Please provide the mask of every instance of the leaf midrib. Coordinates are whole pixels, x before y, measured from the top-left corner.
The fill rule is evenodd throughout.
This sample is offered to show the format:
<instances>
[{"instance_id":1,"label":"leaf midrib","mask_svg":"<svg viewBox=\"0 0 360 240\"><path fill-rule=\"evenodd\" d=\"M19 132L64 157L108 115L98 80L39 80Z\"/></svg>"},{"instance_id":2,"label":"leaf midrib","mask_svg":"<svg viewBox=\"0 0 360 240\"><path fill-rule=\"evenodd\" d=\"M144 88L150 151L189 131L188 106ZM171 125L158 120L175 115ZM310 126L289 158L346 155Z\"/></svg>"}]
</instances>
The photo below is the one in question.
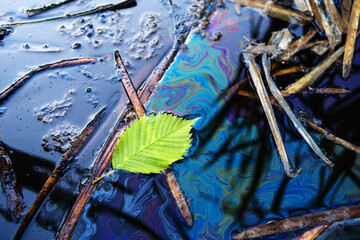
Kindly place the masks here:
<instances>
[{"instance_id":1,"label":"leaf midrib","mask_svg":"<svg viewBox=\"0 0 360 240\"><path fill-rule=\"evenodd\" d=\"M129 161L136 157L136 156L140 154L149 148L156 143L167 137L173 133L178 131L185 127L187 127L187 125L183 125L183 126L174 131L170 132L169 134L165 135L164 136L160 138L156 141L147 146L141 150L137 152L137 153L130 157L129 158L128 160L123 162L123 164L117 166L120 167L118 166L123 166Z\"/></svg>"}]
</instances>

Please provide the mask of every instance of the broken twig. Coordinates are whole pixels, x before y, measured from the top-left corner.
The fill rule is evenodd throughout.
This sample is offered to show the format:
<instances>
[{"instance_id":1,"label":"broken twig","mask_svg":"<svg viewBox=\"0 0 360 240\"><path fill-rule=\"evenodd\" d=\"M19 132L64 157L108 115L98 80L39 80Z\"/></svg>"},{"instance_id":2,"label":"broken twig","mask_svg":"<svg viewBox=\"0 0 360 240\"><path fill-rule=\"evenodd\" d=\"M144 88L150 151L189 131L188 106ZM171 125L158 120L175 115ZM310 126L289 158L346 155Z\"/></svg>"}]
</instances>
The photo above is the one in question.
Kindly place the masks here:
<instances>
[{"instance_id":1,"label":"broken twig","mask_svg":"<svg viewBox=\"0 0 360 240\"><path fill-rule=\"evenodd\" d=\"M55 168L50 175L40 191L37 196L20 225L13 239L13 240L20 239L29 224L36 213L38 209L41 205L58 180L60 176L64 174L64 170L68 166L70 161L77 155L80 150L91 136L98 126L106 108L105 106L96 114L93 120L89 123L87 125L82 132L71 145L69 149Z\"/></svg>"},{"instance_id":2,"label":"broken twig","mask_svg":"<svg viewBox=\"0 0 360 240\"><path fill-rule=\"evenodd\" d=\"M277 123L273 110L271 106L270 100L268 96L258 68L253 58L254 54L243 53L244 60L246 65L249 70L252 79L254 84L261 103L263 107L264 111L269 123L271 131L272 131L276 145L278 149L279 155L284 167L285 173L291 178L295 177L300 173L301 169L298 169L295 173L291 168L280 132Z\"/></svg>"},{"instance_id":3,"label":"broken twig","mask_svg":"<svg viewBox=\"0 0 360 240\"><path fill-rule=\"evenodd\" d=\"M7 203L7 207L11 215L15 221L19 221L23 216L26 208L21 191L18 185L15 172L10 158L8 155L2 142L0 140L0 175L1 185L6 197Z\"/></svg>"},{"instance_id":4,"label":"broken twig","mask_svg":"<svg viewBox=\"0 0 360 240\"><path fill-rule=\"evenodd\" d=\"M95 186L92 182L100 177L104 172L109 164L118 140L122 134L135 118L133 111L130 107L123 112L112 131L108 137L104 145L94 163L92 169L93 174L87 180L80 191L76 200L65 221L62 226L57 238L63 240L69 239L80 215ZM174 47L165 59L161 64L161 67L155 70L146 81L140 92L140 96L141 102L145 103L149 98L157 82L160 81L166 70L174 59L180 49L188 34L186 34L179 39Z\"/></svg>"},{"instance_id":5,"label":"broken twig","mask_svg":"<svg viewBox=\"0 0 360 240\"><path fill-rule=\"evenodd\" d=\"M360 204L351 206L335 209L319 212L293 217L286 219L257 226L248 229L235 235L232 239L247 239L267 236L272 235L279 233L294 231L316 226L320 225L329 224L336 221L340 221L345 219L354 217L360 215Z\"/></svg>"},{"instance_id":6,"label":"broken twig","mask_svg":"<svg viewBox=\"0 0 360 240\"><path fill-rule=\"evenodd\" d=\"M140 118L144 116L145 116L145 110L142 105L135 89L126 69L120 56L118 51L115 51L115 59L117 66L118 70L120 73L121 77L121 81L132 104L139 119Z\"/></svg>"},{"instance_id":7,"label":"broken twig","mask_svg":"<svg viewBox=\"0 0 360 240\"><path fill-rule=\"evenodd\" d=\"M315 28L313 29L301 37L297 40L290 44L287 49L283 51L283 52L279 57L281 61L287 61L296 53L303 48L318 31L318 30L319 29Z\"/></svg>"},{"instance_id":8,"label":"broken twig","mask_svg":"<svg viewBox=\"0 0 360 240\"><path fill-rule=\"evenodd\" d=\"M360 14L360 0L354 0L351 12L349 24L348 29L348 33L346 39L344 55L343 62L343 77L346 78L349 76L351 68L353 57L354 56L355 44L357 36L357 31L359 22Z\"/></svg>"},{"instance_id":9,"label":"broken twig","mask_svg":"<svg viewBox=\"0 0 360 240\"><path fill-rule=\"evenodd\" d=\"M0 94L0 104L1 104L12 94L19 88L20 88L23 83L34 75L34 74L47 69L51 69L70 66L89 63L97 60L97 58L76 58L74 59L64 60L40 66L26 74L1 93Z\"/></svg>"}]
</instances>

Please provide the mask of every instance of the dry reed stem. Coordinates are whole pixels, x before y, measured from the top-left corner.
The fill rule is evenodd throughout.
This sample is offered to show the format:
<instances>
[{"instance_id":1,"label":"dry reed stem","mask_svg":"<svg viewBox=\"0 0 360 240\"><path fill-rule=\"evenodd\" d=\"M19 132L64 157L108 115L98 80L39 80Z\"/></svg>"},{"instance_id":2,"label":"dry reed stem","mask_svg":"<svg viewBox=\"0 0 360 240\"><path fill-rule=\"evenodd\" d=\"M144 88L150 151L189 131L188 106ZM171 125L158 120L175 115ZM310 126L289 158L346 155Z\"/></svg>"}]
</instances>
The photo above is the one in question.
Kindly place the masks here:
<instances>
[{"instance_id":1,"label":"dry reed stem","mask_svg":"<svg viewBox=\"0 0 360 240\"><path fill-rule=\"evenodd\" d=\"M327 11L328 11L329 16L332 20L332 22L339 30L341 34L344 32L343 27L343 25L341 17L337 9L333 0L323 0L324 3Z\"/></svg>"},{"instance_id":2,"label":"dry reed stem","mask_svg":"<svg viewBox=\"0 0 360 240\"><path fill-rule=\"evenodd\" d=\"M321 225L307 231L297 238L296 240L313 240L317 238L323 231L327 229L329 225Z\"/></svg>"},{"instance_id":3,"label":"dry reed stem","mask_svg":"<svg viewBox=\"0 0 360 240\"><path fill-rule=\"evenodd\" d=\"M344 50L344 47L340 47L337 51L330 56L323 62L309 73L291 85L285 90L281 91L284 96L287 96L301 92L303 90L309 86L321 76L332 64L337 58L341 56Z\"/></svg>"},{"instance_id":4,"label":"dry reed stem","mask_svg":"<svg viewBox=\"0 0 360 240\"><path fill-rule=\"evenodd\" d=\"M281 61L287 61L295 54L303 48L311 39L318 31L318 28L315 28L311 30L297 40L290 44L288 47L279 57Z\"/></svg>"},{"instance_id":5,"label":"dry reed stem","mask_svg":"<svg viewBox=\"0 0 360 240\"><path fill-rule=\"evenodd\" d=\"M312 17L306 15L300 12L293 10L288 9L272 2L266 2L259 0L230 0L230 1L235 3L244 7L248 7L256 9L259 9L264 11L263 13L275 18L285 21L298 24L300 25L304 25L308 23L312 20Z\"/></svg>"},{"instance_id":6,"label":"dry reed stem","mask_svg":"<svg viewBox=\"0 0 360 240\"><path fill-rule=\"evenodd\" d=\"M342 0L341 3L341 10L343 26L343 30L344 34L348 29L348 26L350 18L351 4L351 0Z\"/></svg>"},{"instance_id":7,"label":"dry reed stem","mask_svg":"<svg viewBox=\"0 0 360 240\"><path fill-rule=\"evenodd\" d=\"M276 145L287 176L292 178L297 176L301 170L301 169L295 172L291 168L284 145L277 123L271 104L269 97L267 94L264 84L262 80L260 72L253 58L255 55L248 53L243 53L244 60L246 65L249 70L251 78L253 82L266 116L269 123L270 128L273 134Z\"/></svg>"},{"instance_id":8,"label":"dry reed stem","mask_svg":"<svg viewBox=\"0 0 360 240\"><path fill-rule=\"evenodd\" d=\"M351 12L349 24L348 29L348 33L346 39L344 56L343 61L343 77L346 78L349 76L351 68L353 57L354 56L355 44L357 36L357 31L359 22L360 12L360 0L354 0Z\"/></svg>"}]
</instances>

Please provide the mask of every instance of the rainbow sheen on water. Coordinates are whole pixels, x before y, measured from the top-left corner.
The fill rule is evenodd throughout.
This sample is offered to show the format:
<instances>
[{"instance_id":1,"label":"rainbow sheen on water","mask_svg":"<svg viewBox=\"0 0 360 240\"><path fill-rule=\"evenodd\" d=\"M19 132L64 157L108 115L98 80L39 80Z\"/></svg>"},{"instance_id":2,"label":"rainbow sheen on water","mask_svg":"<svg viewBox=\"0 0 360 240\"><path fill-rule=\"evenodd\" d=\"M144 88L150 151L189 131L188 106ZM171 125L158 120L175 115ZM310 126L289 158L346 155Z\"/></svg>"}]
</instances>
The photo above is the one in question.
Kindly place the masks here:
<instances>
[{"instance_id":1,"label":"rainbow sheen on water","mask_svg":"<svg viewBox=\"0 0 360 240\"><path fill-rule=\"evenodd\" d=\"M306 213L352 204L359 202L359 186L356 181L359 171L350 170L352 165L359 164L359 157L340 147L326 143L334 158L347 163L331 169L313 154L282 113L276 112L278 118L288 154L293 164L303 169L302 173L292 180L286 177L270 132L264 119L260 106L252 101L234 95L235 91L228 89L244 77L240 62L240 53L246 43L242 35L252 36L251 25L261 20L261 27L267 27L269 23L250 10L243 9L241 18L229 9L220 9L214 14L208 31L210 35L220 31L223 35L220 41L213 41L194 34L186 44L187 49L181 52L146 105L147 112L168 112L187 117L201 117L194 126L194 144L184 159L172 165L172 169L189 204L194 221L194 227L188 227L178 211L176 204L162 175L143 175L118 171L97 186L87 206L74 235L74 239L231 239L231 235L247 227ZM320 135L311 133L318 143L325 144ZM342 169L348 163L348 168Z\"/></svg>"}]
</instances>

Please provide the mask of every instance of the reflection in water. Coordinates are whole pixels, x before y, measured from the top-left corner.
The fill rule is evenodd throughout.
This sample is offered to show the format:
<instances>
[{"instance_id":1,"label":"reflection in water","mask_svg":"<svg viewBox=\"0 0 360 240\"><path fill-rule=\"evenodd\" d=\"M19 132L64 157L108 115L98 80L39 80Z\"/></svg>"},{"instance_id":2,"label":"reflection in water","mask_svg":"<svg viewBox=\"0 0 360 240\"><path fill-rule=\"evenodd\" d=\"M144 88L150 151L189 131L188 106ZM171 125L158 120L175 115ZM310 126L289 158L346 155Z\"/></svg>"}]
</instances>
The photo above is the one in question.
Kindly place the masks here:
<instances>
[{"instance_id":1,"label":"reflection in water","mask_svg":"<svg viewBox=\"0 0 360 240\"><path fill-rule=\"evenodd\" d=\"M136 239L229 239L232 234L246 227L278 219L350 204L357 202L360 185L354 176L360 175L351 168L332 170L315 157L304 141L298 135L286 117L280 112L276 113L281 122L281 129L289 157L303 171L296 179L288 179L285 175L275 146L260 109L256 103L239 97L232 97L222 93L241 78L240 59L240 50L244 45L243 34L250 36L248 16L252 14L251 10L242 10L242 22L238 22L238 17L228 9L215 12L209 29L210 33L222 32L222 38L218 41L203 39L195 34L187 44L187 49L180 54L157 88L150 101L146 106L148 112L172 112L183 116L190 115L202 116L195 125L196 141L186 158L172 165L173 170L185 195L188 199L194 220L194 226L190 229L182 219L163 177L159 175L147 176L119 171L98 185L89 202L74 235L74 239L103 239L107 238ZM348 151L322 140L321 144L338 161L342 161L352 166L359 161L358 156L349 156ZM318 142L323 139L317 134L312 134ZM268 25L265 20L261 26Z\"/></svg>"}]
</instances>

